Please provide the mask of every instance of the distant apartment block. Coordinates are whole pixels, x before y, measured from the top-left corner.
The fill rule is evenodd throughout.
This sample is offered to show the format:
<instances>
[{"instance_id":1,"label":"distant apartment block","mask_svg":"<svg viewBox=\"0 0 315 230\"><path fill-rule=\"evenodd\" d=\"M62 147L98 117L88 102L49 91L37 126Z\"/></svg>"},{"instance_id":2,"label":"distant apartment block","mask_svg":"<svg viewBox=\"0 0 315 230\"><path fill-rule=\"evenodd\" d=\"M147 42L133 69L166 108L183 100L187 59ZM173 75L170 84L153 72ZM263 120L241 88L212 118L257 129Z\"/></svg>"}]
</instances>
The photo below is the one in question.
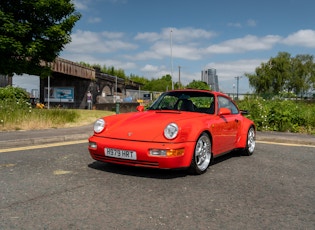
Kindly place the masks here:
<instances>
[{"instance_id":1,"label":"distant apartment block","mask_svg":"<svg viewBox=\"0 0 315 230\"><path fill-rule=\"evenodd\" d=\"M219 91L219 88L218 77L216 73L216 69L212 68L211 69L203 70L201 72L201 81L205 82L210 86L211 90L215 91Z\"/></svg>"}]
</instances>

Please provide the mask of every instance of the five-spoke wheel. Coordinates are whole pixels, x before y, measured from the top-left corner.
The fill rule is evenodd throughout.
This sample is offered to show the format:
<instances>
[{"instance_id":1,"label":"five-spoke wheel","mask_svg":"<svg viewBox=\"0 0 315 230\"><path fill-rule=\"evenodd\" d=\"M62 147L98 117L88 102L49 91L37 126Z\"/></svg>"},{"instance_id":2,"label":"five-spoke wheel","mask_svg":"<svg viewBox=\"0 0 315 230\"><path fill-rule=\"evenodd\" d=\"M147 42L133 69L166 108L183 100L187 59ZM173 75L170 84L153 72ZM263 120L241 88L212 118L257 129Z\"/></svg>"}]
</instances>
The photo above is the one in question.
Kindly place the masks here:
<instances>
[{"instance_id":1,"label":"five-spoke wheel","mask_svg":"<svg viewBox=\"0 0 315 230\"><path fill-rule=\"evenodd\" d=\"M211 141L209 135L205 133L202 133L202 134L198 139L196 143L194 152L192 160L190 167L190 171L195 174L201 174L205 172L209 166L212 158L211 149Z\"/></svg>"},{"instance_id":2,"label":"five-spoke wheel","mask_svg":"<svg viewBox=\"0 0 315 230\"><path fill-rule=\"evenodd\" d=\"M253 127L250 127L247 134L247 140L245 149L243 149L243 154L248 156L252 155L255 149L256 143L255 131Z\"/></svg>"}]
</instances>

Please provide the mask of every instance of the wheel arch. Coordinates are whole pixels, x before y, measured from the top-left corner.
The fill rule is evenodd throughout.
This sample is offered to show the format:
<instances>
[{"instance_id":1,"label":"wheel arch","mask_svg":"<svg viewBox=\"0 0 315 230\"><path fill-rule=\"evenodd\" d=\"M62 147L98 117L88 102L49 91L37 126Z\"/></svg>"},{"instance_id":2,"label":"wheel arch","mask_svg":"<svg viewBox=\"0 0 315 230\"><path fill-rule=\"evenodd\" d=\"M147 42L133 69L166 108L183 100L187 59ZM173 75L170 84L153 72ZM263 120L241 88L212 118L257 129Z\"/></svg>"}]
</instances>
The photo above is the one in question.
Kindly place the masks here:
<instances>
[{"instance_id":1,"label":"wheel arch","mask_svg":"<svg viewBox=\"0 0 315 230\"><path fill-rule=\"evenodd\" d=\"M211 155L212 153L213 139L211 132L208 130L203 130L197 135L195 140L197 141L200 136L204 133L205 133L209 136L211 144Z\"/></svg>"},{"instance_id":2,"label":"wheel arch","mask_svg":"<svg viewBox=\"0 0 315 230\"><path fill-rule=\"evenodd\" d=\"M256 127L254 123L248 123L248 125L243 126L243 127L240 133L240 137L238 142L237 143L236 149L237 148L245 148L247 143L247 134L249 129L253 127L255 132L255 137L256 135Z\"/></svg>"}]
</instances>

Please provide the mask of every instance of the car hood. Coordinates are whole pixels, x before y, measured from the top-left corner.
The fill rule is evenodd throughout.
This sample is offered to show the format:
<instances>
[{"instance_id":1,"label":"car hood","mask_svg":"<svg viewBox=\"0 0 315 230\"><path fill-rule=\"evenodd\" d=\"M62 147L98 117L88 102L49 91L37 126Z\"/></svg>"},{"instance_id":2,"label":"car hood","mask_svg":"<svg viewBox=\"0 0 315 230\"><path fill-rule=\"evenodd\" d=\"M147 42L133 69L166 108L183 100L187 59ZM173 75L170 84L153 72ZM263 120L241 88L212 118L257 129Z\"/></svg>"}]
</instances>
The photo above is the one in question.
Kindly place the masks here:
<instances>
[{"instance_id":1,"label":"car hood","mask_svg":"<svg viewBox=\"0 0 315 230\"><path fill-rule=\"evenodd\" d=\"M199 113L188 112L174 111L154 111L148 110L150 111L121 114L112 116L104 117L104 119L106 122L106 129L101 133L96 135L110 138L140 141L154 141L163 142L167 141L163 134L165 128L169 123L174 122L179 126L179 136L176 140L183 140L184 136L188 135L192 125L191 120L206 115Z\"/></svg>"}]
</instances>

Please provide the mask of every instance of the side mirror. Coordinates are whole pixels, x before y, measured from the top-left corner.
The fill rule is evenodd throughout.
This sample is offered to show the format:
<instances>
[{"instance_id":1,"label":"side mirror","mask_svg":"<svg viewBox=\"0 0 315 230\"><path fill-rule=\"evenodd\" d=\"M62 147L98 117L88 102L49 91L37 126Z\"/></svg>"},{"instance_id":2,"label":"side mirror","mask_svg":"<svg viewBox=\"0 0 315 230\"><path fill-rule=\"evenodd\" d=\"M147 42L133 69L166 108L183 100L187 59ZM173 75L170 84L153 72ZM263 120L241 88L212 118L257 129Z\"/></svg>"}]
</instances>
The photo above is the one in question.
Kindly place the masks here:
<instances>
[{"instance_id":1,"label":"side mirror","mask_svg":"<svg viewBox=\"0 0 315 230\"><path fill-rule=\"evenodd\" d=\"M249 114L248 110L240 110L242 116L243 115L249 115Z\"/></svg>"},{"instance_id":2,"label":"side mirror","mask_svg":"<svg viewBox=\"0 0 315 230\"><path fill-rule=\"evenodd\" d=\"M136 110L139 112L143 112L144 110L144 106L140 105L136 107Z\"/></svg>"},{"instance_id":3,"label":"side mirror","mask_svg":"<svg viewBox=\"0 0 315 230\"><path fill-rule=\"evenodd\" d=\"M227 108L220 108L219 113L220 116L225 115L230 115L231 114L231 110Z\"/></svg>"}]
</instances>

